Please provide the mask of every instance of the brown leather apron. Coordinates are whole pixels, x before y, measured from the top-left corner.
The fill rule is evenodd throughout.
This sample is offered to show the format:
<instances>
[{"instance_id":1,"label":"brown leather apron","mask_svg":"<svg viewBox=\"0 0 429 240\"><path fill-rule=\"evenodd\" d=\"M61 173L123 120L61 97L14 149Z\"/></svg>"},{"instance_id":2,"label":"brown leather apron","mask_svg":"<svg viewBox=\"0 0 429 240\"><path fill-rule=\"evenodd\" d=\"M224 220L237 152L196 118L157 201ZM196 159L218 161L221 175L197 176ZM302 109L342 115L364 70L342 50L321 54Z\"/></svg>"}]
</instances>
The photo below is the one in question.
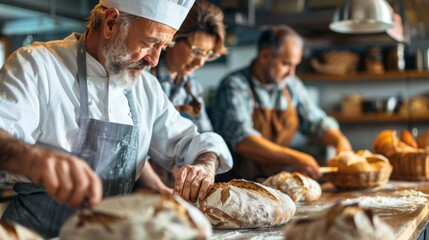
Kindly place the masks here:
<instances>
[{"instance_id":1,"label":"brown leather apron","mask_svg":"<svg viewBox=\"0 0 429 240\"><path fill-rule=\"evenodd\" d=\"M183 75L179 73L174 80L174 85L175 83L176 87L173 91L173 92L169 97L170 101L173 101L174 98L178 92L178 90L184 86L186 91L192 98L191 102L188 104L178 105L174 107L181 113L181 115L193 121L195 117L199 115L201 110L201 104L197 97L192 93L189 81L185 81ZM156 67L155 67L151 69L151 74L159 78L158 74L156 73L158 72Z\"/></svg>"},{"instance_id":2,"label":"brown leather apron","mask_svg":"<svg viewBox=\"0 0 429 240\"><path fill-rule=\"evenodd\" d=\"M261 133L263 137L277 144L287 147L298 128L299 124L298 116L295 108L293 105L288 89L286 87L282 90L282 94L286 97L288 108L285 110L265 109L258 107L261 106L261 102L255 90L255 86L249 74L245 74L254 97L255 103L252 116L254 128ZM238 154L234 154L234 171L240 177L251 180L255 180L260 177L264 178L275 174L283 170L288 165L269 164L265 164L257 162L247 157ZM276 104L278 107L280 98L278 98Z\"/></svg>"}]
</instances>

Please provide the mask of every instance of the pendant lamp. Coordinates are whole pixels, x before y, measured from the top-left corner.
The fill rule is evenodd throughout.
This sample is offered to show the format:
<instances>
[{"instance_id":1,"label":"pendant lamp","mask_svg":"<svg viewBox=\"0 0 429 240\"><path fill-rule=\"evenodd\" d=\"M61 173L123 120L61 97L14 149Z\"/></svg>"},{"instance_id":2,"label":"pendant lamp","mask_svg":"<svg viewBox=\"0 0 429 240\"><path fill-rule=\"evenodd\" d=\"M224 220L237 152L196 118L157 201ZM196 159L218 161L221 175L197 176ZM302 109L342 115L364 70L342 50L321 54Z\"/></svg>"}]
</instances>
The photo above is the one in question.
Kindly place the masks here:
<instances>
[{"instance_id":1,"label":"pendant lamp","mask_svg":"<svg viewBox=\"0 0 429 240\"><path fill-rule=\"evenodd\" d=\"M384 32L393 26L393 10L389 4L384 0L343 0L343 4L336 9L333 19L329 27L333 31L341 33L361 34L368 33Z\"/></svg>"}]
</instances>

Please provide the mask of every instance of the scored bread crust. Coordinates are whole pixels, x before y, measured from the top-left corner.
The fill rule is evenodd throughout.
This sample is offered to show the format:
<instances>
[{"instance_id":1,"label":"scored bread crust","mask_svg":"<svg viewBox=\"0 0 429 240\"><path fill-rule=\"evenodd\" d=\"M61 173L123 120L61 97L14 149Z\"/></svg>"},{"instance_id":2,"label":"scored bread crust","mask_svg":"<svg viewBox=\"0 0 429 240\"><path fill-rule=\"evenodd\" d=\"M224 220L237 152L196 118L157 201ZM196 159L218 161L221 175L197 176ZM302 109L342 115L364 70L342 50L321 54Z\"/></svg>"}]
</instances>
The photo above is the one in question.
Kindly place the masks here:
<instances>
[{"instance_id":1,"label":"scored bread crust","mask_svg":"<svg viewBox=\"0 0 429 240\"><path fill-rule=\"evenodd\" d=\"M23 226L13 222L10 222L2 220L0 222L0 239L17 240L42 240L43 238L33 231Z\"/></svg>"},{"instance_id":2,"label":"scored bread crust","mask_svg":"<svg viewBox=\"0 0 429 240\"><path fill-rule=\"evenodd\" d=\"M214 227L221 228L253 228L273 226L285 223L291 219L295 212L296 208L294 203L290 197L279 191L261 184L244 180L240 180L234 179L229 182L223 183L215 183L212 188L204 199L197 201L197 207L207 216Z\"/></svg>"},{"instance_id":3,"label":"scored bread crust","mask_svg":"<svg viewBox=\"0 0 429 240\"><path fill-rule=\"evenodd\" d=\"M197 209L179 197L171 195L163 195L150 192L142 192L124 196L118 196L105 199L94 209L81 211L67 221L63 226L60 232L60 240L66 240L105 239L103 240L119 239L209 239L212 233L211 225L205 216Z\"/></svg>"},{"instance_id":4,"label":"scored bread crust","mask_svg":"<svg viewBox=\"0 0 429 240\"><path fill-rule=\"evenodd\" d=\"M369 209L362 208L357 205L346 205L341 203L337 203L319 214L309 218L301 219L295 221L288 224L285 230L285 240L329 240L333 239L350 240L359 240L376 239L391 240L395 239L395 235L390 226L385 223Z\"/></svg>"},{"instance_id":5,"label":"scored bread crust","mask_svg":"<svg viewBox=\"0 0 429 240\"><path fill-rule=\"evenodd\" d=\"M321 195L322 191L320 185L314 180L308 177L297 172L291 173L283 171L275 175L271 176L262 183L265 185L277 189L290 196L294 202L303 201L311 201L319 199Z\"/></svg>"}]
</instances>

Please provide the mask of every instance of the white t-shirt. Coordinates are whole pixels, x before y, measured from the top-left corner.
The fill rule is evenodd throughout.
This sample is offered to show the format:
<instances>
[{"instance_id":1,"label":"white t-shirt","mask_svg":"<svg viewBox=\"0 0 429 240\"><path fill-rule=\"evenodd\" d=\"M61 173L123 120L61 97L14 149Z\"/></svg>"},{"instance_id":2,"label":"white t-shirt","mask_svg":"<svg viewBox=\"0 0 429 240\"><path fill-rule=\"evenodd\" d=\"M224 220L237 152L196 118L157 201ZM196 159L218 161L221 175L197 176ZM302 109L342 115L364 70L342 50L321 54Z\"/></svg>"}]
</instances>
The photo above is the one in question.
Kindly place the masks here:
<instances>
[{"instance_id":1,"label":"white t-shirt","mask_svg":"<svg viewBox=\"0 0 429 240\"><path fill-rule=\"evenodd\" d=\"M70 152L78 133L79 128L78 123L80 107L79 85L76 78L77 68L76 58L77 50L77 38L74 33L63 40L53 41L42 43L38 42L29 47L20 48L9 57L0 71L0 127L16 137L28 143L55 150L66 152ZM218 173L224 172L232 167L232 157L223 139L215 133L198 133L192 122L180 115L163 92L158 82L151 74L144 72L133 89L140 124L139 135L139 148L136 177L138 177L148 154L162 166L168 169L175 165L192 164L197 156L203 152L210 151L217 153L220 159ZM122 88L109 83L107 74L103 66L87 52L87 66L89 117L95 119L132 125L132 120L129 115L130 109ZM29 181L21 176L7 174L8 182Z\"/></svg>"}]
</instances>

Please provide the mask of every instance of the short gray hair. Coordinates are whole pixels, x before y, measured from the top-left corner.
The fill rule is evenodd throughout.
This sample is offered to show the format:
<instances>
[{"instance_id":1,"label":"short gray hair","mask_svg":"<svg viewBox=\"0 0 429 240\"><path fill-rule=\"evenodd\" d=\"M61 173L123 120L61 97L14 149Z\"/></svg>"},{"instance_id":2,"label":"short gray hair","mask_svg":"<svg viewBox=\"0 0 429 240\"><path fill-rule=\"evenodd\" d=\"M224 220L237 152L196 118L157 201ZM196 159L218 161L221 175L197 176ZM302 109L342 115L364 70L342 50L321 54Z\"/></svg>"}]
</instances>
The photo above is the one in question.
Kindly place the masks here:
<instances>
[{"instance_id":1,"label":"short gray hair","mask_svg":"<svg viewBox=\"0 0 429 240\"><path fill-rule=\"evenodd\" d=\"M92 10L90 15L87 19L86 23L86 27L89 31L89 29L94 30L98 30L101 26L101 24L104 18L104 14L107 9L107 8L100 4L97 4ZM129 24L130 24L134 21L141 18L141 17L136 16L122 12L120 12L119 22L121 25L121 27L128 28Z\"/></svg>"}]
</instances>

